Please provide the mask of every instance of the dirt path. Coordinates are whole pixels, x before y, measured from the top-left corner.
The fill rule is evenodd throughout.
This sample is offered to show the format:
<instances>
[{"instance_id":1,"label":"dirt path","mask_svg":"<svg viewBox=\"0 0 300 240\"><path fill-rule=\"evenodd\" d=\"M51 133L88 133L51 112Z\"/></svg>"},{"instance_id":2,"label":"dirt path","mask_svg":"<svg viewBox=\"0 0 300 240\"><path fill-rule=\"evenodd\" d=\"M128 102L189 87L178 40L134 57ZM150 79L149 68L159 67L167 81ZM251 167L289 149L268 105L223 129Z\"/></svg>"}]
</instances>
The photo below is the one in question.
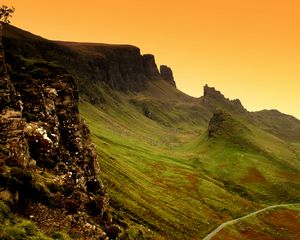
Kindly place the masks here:
<instances>
[{"instance_id":1,"label":"dirt path","mask_svg":"<svg viewBox=\"0 0 300 240\"><path fill-rule=\"evenodd\" d=\"M207 235L207 236L202 239L205 240L210 240L220 231L224 228L229 225L232 225L236 223L241 220L243 220L250 217L262 212L275 208L284 207L299 205L300 205L300 203L295 203L293 204L282 204L270 206L257 211L251 213L242 217L228 221L224 223L223 223L213 231Z\"/></svg>"}]
</instances>

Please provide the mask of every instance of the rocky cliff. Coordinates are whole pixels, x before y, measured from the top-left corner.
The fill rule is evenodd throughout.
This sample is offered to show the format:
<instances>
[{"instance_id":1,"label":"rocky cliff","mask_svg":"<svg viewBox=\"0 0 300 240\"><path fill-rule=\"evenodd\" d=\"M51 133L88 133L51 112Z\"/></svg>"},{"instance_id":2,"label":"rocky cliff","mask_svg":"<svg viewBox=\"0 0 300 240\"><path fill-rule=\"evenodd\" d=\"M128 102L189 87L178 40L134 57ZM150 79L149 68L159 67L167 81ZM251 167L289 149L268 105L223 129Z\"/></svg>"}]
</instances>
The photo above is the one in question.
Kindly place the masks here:
<instances>
[{"instance_id":1,"label":"rocky cliff","mask_svg":"<svg viewBox=\"0 0 300 240\"><path fill-rule=\"evenodd\" d=\"M142 55L139 48L129 45L96 44L90 43L58 42L48 40L34 35L30 33L9 25L5 25L4 32L4 44L6 52L14 55L21 56L26 58L43 59L50 61L55 61L65 68L74 76L78 86L80 94L84 94L90 97L92 91L96 91L98 85L105 85L115 90L124 91L141 91L147 89L149 81L165 79L175 85L174 79L170 74L170 68L165 75L164 68L161 76L157 68L155 61L154 56L150 54ZM95 92L94 98L101 94L100 92Z\"/></svg>"},{"instance_id":2,"label":"rocky cliff","mask_svg":"<svg viewBox=\"0 0 300 240\"><path fill-rule=\"evenodd\" d=\"M143 55L143 62L145 74L148 78L154 80L158 80L162 78L158 70L155 60L154 56L150 54L147 54Z\"/></svg>"},{"instance_id":3,"label":"rocky cliff","mask_svg":"<svg viewBox=\"0 0 300 240\"><path fill-rule=\"evenodd\" d=\"M76 84L72 76L63 68L52 63L23 58L9 53L5 59L1 40L0 43L0 194L0 199L4 201L17 213L34 221L48 233L53 230L65 230L75 239L114 239L118 232L118 227L113 222L108 211L108 196L99 177L100 173L95 149L89 138L89 131L84 122L80 120L78 108L78 92Z\"/></svg>"},{"instance_id":4,"label":"rocky cliff","mask_svg":"<svg viewBox=\"0 0 300 240\"><path fill-rule=\"evenodd\" d=\"M165 65L161 65L160 68L160 72L162 79L167 81L168 82L172 85L176 87L176 85L171 68Z\"/></svg>"},{"instance_id":5,"label":"rocky cliff","mask_svg":"<svg viewBox=\"0 0 300 240\"><path fill-rule=\"evenodd\" d=\"M209 107L210 107L213 112L219 107L222 108L235 112L243 113L247 113L247 111L243 106L240 100L238 99L230 100L229 98L225 98L225 97L221 92L217 90L213 87L209 87L207 84L203 87L204 93L204 94L202 98L203 103Z\"/></svg>"}]
</instances>

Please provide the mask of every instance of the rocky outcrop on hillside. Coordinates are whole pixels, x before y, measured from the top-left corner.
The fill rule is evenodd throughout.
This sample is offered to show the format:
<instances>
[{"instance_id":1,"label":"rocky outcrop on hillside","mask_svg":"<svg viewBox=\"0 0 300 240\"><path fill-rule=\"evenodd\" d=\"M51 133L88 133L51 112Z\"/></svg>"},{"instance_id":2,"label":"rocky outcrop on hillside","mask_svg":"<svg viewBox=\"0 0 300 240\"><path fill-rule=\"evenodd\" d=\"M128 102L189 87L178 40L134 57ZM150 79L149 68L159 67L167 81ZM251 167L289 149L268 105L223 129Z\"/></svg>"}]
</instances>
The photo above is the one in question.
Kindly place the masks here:
<instances>
[{"instance_id":1,"label":"rocky outcrop on hillside","mask_svg":"<svg viewBox=\"0 0 300 240\"><path fill-rule=\"evenodd\" d=\"M150 54L147 54L143 55L143 61L145 74L148 78L153 80L157 80L161 79L161 76L158 70L157 65L156 65L154 56Z\"/></svg>"},{"instance_id":2,"label":"rocky outcrop on hillside","mask_svg":"<svg viewBox=\"0 0 300 240\"><path fill-rule=\"evenodd\" d=\"M88 128L79 117L78 104L78 91L74 80L65 69L49 62L29 60L11 54L6 56L8 66L4 61L4 55L1 42L0 43L0 138L0 199L6 202L16 212L34 221L48 233L54 230L65 230L75 239L115 239L119 231L109 214L108 207L109 198L99 177L100 173L95 149L90 140Z\"/></svg>"},{"instance_id":3,"label":"rocky outcrop on hillside","mask_svg":"<svg viewBox=\"0 0 300 240\"><path fill-rule=\"evenodd\" d=\"M236 138L239 136L245 133L249 133L250 131L248 127L241 122L234 118L232 115L225 111L220 109L216 111L215 111L212 117L209 122L208 129L208 137L211 138L216 138L220 137L224 138L228 138L232 141L240 140L240 138Z\"/></svg>"},{"instance_id":4,"label":"rocky outcrop on hillside","mask_svg":"<svg viewBox=\"0 0 300 240\"><path fill-rule=\"evenodd\" d=\"M225 97L221 92L217 90L213 87L209 87L207 84L203 87L204 93L204 97L209 97L221 100L225 99Z\"/></svg>"},{"instance_id":5,"label":"rocky outcrop on hillside","mask_svg":"<svg viewBox=\"0 0 300 240\"><path fill-rule=\"evenodd\" d=\"M209 87L207 84L203 87L204 93L203 97L202 99L203 103L212 108L213 111L215 111L217 106L218 107L224 108L230 111L242 113L247 113L247 110L244 108L239 99L230 100L229 98L225 98L225 97L221 92L217 90L213 87Z\"/></svg>"},{"instance_id":6,"label":"rocky outcrop on hillside","mask_svg":"<svg viewBox=\"0 0 300 240\"><path fill-rule=\"evenodd\" d=\"M161 65L160 68L160 72L162 79L167 81L168 82L172 85L176 87L176 85L171 68L165 65Z\"/></svg>"}]
</instances>

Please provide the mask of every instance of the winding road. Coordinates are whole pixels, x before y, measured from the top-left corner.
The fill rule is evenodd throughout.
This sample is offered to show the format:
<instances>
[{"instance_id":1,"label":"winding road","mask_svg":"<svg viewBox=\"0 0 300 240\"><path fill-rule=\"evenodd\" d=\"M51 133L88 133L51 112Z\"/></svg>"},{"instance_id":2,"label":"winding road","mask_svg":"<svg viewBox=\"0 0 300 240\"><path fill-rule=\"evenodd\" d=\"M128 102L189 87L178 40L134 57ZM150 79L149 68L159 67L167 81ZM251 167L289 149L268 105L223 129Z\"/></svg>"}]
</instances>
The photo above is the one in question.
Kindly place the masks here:
<instances>
[{"instance_id":1,"label":"winding road","mask_svg":"<svg viewBox=\"0 0 300 240\"><path fill-rule=\"evenodd\" d=\"M250 217L262 212L272 209L276 208L285 207L291 206L300 205L300 203L296 203L292 204L282 204L270 206L257 211L251 213L242 217L228 221L224 223L223 223L218 227L210 233L205 237L204 236L203 240L210 240L220 231L224 228L229 225L232 225L236 223L241 220L243 220Z\"/></svg>"}]
</instances>

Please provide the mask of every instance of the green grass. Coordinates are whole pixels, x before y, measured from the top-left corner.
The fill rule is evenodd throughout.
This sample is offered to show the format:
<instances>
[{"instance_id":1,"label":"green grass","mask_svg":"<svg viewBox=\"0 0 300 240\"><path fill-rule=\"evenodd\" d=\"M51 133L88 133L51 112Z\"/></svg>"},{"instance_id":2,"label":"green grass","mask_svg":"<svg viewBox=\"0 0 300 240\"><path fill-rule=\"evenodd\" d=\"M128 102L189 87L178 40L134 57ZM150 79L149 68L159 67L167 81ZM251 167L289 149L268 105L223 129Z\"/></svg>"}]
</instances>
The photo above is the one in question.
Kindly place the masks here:
<instances>
[{"instance_id":1,"label":"green grass","mask_svg":"<svg viewBox=\"0 0 300 240\"><path fill-rule=\"evenodd\" d=\"M220 221L210 216L217 209L229 209L232 214L242 213L247 202L227 192L212 182L194 166L193 161L186 159L183 153L174 154L169 148L171 144L170 139L162 136L168 135L172 136L172 131L159 126L155 123L141 117L124 124L123 116L117 115L109 118L109 123L102 115L107 115L90 105L83 105L81 109L82 115L86 120L92 132L93 140L97 147L104 178L112 200L120 215L128 216L133 221L146 226L151 230L161 235L176 238L198 237L202 233L206 231L208 222L212 227ZM241 202L240 206L227 204L224 199ZM208 206L209 198L214 200ZM129 114L130 118L135 114ZM144 125L143 129L139 128Z\"/></svg>"},{"instance_id":2,"label":"green grass","mask_svg":"<svg viewBox=\"0 0 300 240\"><path fill-rule=\"evenodd\" d=\"M217 235L214 239L218 240L225 239L238 239L242 240L251 239L274 239L278 240L283 239L298 239L300 236L299 230L300 224L300 206L298 205L292 206L272 209L248 218L240 221L236 224L227 226L226 228L219 233Z\"/></svg>"},{"instance_id":3,"label":"green grass","mask_svg":"<svg viewBox=\"0 0 300 240\"><path fill-rule=\"evenodd\" d=\"M224 127L230 133L208 140L206 131L208 122L205 117L198 118L194 115L195 108L204 114L203 105L195 106L193 102L186 101L185 105L175 100L164 104L165 99L152 97L151 94L128 96L116 93L116 97L105 96L106 103L103 109L85 102L81 102L80 111L91 131L93 141L97 148L104 182L111 197L111 203L118 217L119 221L129 227L125 235L130 239L154 239L199 239L223 221L240 216L253 210L261 205L284 202L293 202L299 200L299 186L297 182L292 183L282 176L299 177L299 159L295 153L288 148L288 144L251 124L245 117L233 114L227 125L232 128ZM150 118L145 115L143 110L145 106L157 117ZM254 178L251 174L258 175L258 181ZM242 131L243 126L247 126L247 131ZM241 123L235 132L237 122ZM291 147L296 149L299 145L295 144Z\"/></svg>"},{"instance_id":4,"label":"green grass","mask_svg":"<svg viewBox=\"0 0 300 240\"><path fill-rule=\"evenodd\" d=\"M54 240L52 239L61 240L70 240L70 237L66 234L62 232L52 232L49 236L44 233L35 223L31 221L15 215L10 209L7 204L0 200L0 239L5 240Z\"/></svg>"}]
</instances>

